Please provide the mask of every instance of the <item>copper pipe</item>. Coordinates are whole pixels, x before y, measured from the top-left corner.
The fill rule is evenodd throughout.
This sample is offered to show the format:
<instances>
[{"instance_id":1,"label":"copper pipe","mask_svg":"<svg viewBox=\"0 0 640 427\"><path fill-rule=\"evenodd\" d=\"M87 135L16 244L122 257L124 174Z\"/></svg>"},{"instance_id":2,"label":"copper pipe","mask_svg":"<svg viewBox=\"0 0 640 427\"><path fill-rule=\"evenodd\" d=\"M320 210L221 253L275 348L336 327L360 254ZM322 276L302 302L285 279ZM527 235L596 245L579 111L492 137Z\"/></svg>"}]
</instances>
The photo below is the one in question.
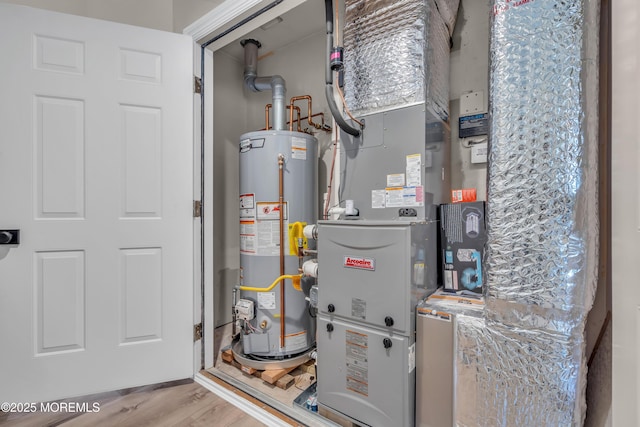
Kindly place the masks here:
<instances>
[{"instance_id":1,"label":"copper pipe","mask_svg":"<svg viewBox=\"0 0 640 427\"><path fill-rule=\"evenodd\" d=\"M272 104L265 104L265 128L262 129L267 130L271 129L270 124L270 114L269 112L272 107ZM298 129L297 127L298 132L303 132L300 125L301 119L301 109L295 105L294 109L297 111L297 115ZM290 132L294 129L291 121L286 124L290 124ZM286 108L290 110L291 106L288 106ZM324 114L323 116L323 124L324 122ZM322 112L317 114L323 114Z\"/></svg>"},{"instance_id":2,"label":"copper pipe","mask_svg":"<svg viewBox=\"0 0 640 427\"><path fill-rule=\"evenodd\" d=\"M297 130L298 132L302 132L301 123L301 112L300 108L296 106L297 117L297 121L298 125L297 126Z\"/></svg>"},{"instance_id":3,"label":"copper pipe","mask_svg":"<svg viewBox=\"0 0 640 427\"><path fill-rule=\"evenodd\" d=\"M265 109L265 119L266 123L265 130L269 130L270 128L269 124L270 120L270 118L269 111L272 106L272 104L266 104Z\"/></svg>"},{"instance_id":4,"label":"copper pipe","mask_svg":"<svg viewBox=\"0 0 640 427\"><path fill-rule=\"evenodd\" d=\"M279 233L280 255L280 275L283 277L285 269L284 246L284 167L284 155L279 153L278 157L279 179ZM283 350L285 347L285 294L284 279L280 283L280 346Z\"/></svg>"},{"instance_id":5,"label":"copper pipe","mask_svg":"<svg viewBox=\"0 0 640 427\"><path fill-rule=\"evenodd\" d=\"M290 131L293 131L293 123L296 122L298 123L297 128L297 132L302 132L300 121L301 122L300 116L301 118L301 111L300 107L296 106L292 107L290 105L286 108L291 110L290 112L290 116L291 120L288 122ZM292 108L296 111L297 115L297 119L296 120L292 120L293 116L293 112Z\"/></svg>"},{"instance_id":6,"label":"copper pipe","mask_svg":"<svg viewBox=\"0 0 640 427\"><path fill-rule=\"evenodd\" d=\"M311 118L320 116L321 118L321 122L320 127L321 125L321 130L323 130L330 133L332 131L331 127L325 124L324 112L320 112L312 115ZM308 119L308 115L299 119L303 121Z\"/></svg>"},{"instance_id":7,"label":"copper pipe","mask_svg":"<svg viewBox=\"0 0 640 427\"><path fill-rule=\"evenodd\" d=\"M289 104L293 107L294 103L299 100L307 99L308 110L307 117L309 125L314 127L316 129L321 129L322 126L313 122L312 117L313 117L312 110L312 97L309 95L304 95L300 96L292 97ZM290 111L290 120L293 121L293 113L294 112Z\"/></svg>"}]
</instances>

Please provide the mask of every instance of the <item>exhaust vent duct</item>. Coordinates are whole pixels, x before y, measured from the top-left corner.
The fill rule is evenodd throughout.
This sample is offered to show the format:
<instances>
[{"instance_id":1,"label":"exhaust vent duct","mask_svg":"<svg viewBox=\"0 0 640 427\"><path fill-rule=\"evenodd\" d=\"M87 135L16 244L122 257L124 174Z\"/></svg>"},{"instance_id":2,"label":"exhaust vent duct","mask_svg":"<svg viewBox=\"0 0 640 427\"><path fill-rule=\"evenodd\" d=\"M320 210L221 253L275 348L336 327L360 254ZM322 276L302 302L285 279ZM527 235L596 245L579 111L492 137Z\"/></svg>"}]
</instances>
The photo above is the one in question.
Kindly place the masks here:
<instances>
[{"instance_id":1,"label":"exhaust vent duct","mask_svg":"<svg viewBox=\"0 0 640 427\"><path fill-rule=\"evenodd\" d=\"M261 46L259 41L252 39L246 39L241 41L244 51L244 81L245 87L254 92L271 90L272 94L273 118L273 126L274 130L286 130L286 103L285 99L286 91L286 86L285 81L281 76L277 75L261 77L257 76L257 58L258 50Z\"/></svg>"}]
</instances>

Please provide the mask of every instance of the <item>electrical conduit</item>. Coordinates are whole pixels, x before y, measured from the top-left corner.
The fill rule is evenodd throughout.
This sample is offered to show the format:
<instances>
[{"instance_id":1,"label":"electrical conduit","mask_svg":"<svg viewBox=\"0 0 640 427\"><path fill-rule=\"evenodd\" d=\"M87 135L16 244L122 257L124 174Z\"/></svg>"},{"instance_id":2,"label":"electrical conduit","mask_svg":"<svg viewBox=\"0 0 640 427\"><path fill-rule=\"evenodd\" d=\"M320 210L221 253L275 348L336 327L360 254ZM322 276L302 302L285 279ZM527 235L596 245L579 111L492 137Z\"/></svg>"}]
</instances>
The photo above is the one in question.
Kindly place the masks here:
<instances>
[{"instance_id":1,"label":"electrical conduit","mask_svg":"<svg viewBox=\"0 0 640 427\"><path fill-rule=\"evenodd\" d=\"M331 70L330 57L333 46L333 7L332 0L325 0L326 22L327 44L327 51L325 75L325 81L326 83L325 92L329 108L336 122L341 129L347 133L355 137L358 137L362 134L360 130L349 125L344 118L338 108L335 101L333 83L333 71Z\"/></svg>"}]
</instances>

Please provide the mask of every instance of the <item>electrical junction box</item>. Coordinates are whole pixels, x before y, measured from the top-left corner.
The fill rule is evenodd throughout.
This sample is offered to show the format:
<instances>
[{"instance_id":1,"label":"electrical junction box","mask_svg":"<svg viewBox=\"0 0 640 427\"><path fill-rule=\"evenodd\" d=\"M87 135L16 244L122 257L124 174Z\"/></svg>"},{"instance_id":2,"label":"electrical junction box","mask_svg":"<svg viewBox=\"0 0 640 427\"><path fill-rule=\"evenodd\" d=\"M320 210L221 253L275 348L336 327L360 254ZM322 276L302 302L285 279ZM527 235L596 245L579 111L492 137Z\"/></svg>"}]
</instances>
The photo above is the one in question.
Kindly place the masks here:
<instances>
[{"instance_id":1,"label":"electrical junction box","mask_svg":"<svg viewBox=\"0 0 640 427\"><path fill-rule=\"evenodd\" d=\"M465 116L478 113L482 111L486 111L485 107L484 98L484 91L477 91L464 94L460 97L460 116Z\"/></svg>"},{"instance_id":2,"label":"electrical junction box","mask_svg":"<svg viewBox=\"0 0 640 427\"><path fill-rule=\"evenodd\" d=\"M237 319L245 320L248 321L254 319L254 302L250 300L245 299L241 299L236 303L235 310Z\"/></svg>"}]
</instances>

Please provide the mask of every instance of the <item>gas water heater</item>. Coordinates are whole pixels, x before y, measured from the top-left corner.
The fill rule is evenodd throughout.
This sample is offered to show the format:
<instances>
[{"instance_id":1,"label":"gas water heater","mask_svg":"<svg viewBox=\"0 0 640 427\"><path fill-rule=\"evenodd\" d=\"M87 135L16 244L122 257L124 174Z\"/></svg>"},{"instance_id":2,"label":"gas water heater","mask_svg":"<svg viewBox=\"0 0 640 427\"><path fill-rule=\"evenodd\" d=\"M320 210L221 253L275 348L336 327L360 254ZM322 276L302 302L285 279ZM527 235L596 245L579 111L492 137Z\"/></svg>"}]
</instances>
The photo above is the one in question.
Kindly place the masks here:
<instances>
[{"instance_id":1,"label":"gas water heater","mask_svg":"<svg viewBox=\"0 0 640 427\"><path fill-rule=\"evenodd\" d=\"M317 141L312 135L294 131L271 130L252 132L242 135L240 139L240 241L241 289L250 287L265 288L281 275L298 275L300 265L299 248L309 248L305 238L293 237L296 232L293 228L315 223L317 219L316 181ZM302 353L315 344L315 325L301 286L294 287L289 280L283 281L269 291L241 291L241 301L253 301L254 317L249 320L245 319L246 326L241 335L244 354L265 357L287 356ZM281 243L284 256L283 267L280 262ZM283 230L283 242L280 241L280 226Z\"/></svg>"},{"instance_id":2,"label":"gas water heater","mask_svg":"<svg viewBox=\"0 0 640 427\"><path fill-rule=\"evenodd\" d=\"M289 106L285 105L285 80L279 75L257 76L257 53L261 43L252 39L242 40L245 54L244 83L246 88L254 92L272 91L272 104L266 106L267 116L265 130L246 133L240 137L239 148L240 184L239 209L240 231L240 283L234 292L234 328L239 324L241 348L234 347L236 358L245 357L267 361L275 359L297 358L315 345L315 320L305 294L309 286L302 278L301 269L306 250L312 249L303 234L303 227L317 221L317 139L311 135L301 131L298 112L298 131L294 130L293 112L300 109L293 104L297 99L308 99L308 121L312 125L311 96L293 97ZM290 123L287 131L286 109L290 108ZM273 127L269 122L269 108L273 111ZM240 299L235 298L239 289Z\"/></svg>"}]
</instances>

